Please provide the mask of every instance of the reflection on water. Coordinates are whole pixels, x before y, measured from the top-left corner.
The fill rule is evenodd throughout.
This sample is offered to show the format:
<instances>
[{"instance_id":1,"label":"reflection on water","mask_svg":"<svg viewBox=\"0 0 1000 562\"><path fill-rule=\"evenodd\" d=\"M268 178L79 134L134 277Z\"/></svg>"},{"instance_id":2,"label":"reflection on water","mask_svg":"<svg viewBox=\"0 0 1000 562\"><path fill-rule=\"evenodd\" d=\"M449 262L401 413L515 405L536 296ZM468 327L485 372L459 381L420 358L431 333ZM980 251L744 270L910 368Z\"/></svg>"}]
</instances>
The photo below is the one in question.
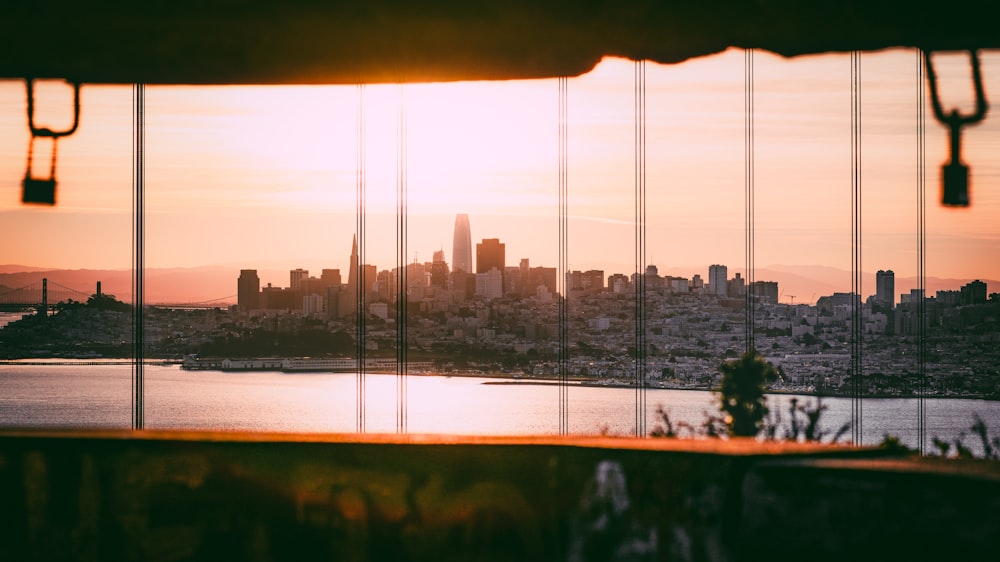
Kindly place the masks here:
<instances>
[{"instance_id":1,"label":"reflection on water","mask_svg":"<svg viewBox=\"0 0 1000 562\"><path fill-rule=\"evenodd\" d=\"M147 429L203 429L290 432L355 432L356 377L352 374L286 374L275 372L226 373L210 371L184 371L175 366L148 366L145 370L145 417ZM128 365L75 366L0 365L0 427L31 427L129 428L131 412L131 371ZM493 435L554 434L558 432L558 388L551 385L513 384L483 384L499 380L474 377L409 376L408 423L410 433L488 434ZM626 388L572 387L569 392L571 433L632 435L634 428L634 390ZM941 398L926 400L928 436L952 439L967 431L977 413L994 433L1000 432L1000 402ZM864 405L863 430L865 444L878 444L886 434L897 435L907 446L917 445L917 401L913 399L866 399ZM657 404L669 410L672 420L698 425L707 413L717 411L711 392L653 389L648 390L647 428L655 427ZM366 378L366 427L371 434L395 432L396 382L394 374L369 374ZM823 427L833 430L850 419L851 399L827 398ZM790 396L771 396L772 404L786 413Z\"/></svg>"}]
</instances>

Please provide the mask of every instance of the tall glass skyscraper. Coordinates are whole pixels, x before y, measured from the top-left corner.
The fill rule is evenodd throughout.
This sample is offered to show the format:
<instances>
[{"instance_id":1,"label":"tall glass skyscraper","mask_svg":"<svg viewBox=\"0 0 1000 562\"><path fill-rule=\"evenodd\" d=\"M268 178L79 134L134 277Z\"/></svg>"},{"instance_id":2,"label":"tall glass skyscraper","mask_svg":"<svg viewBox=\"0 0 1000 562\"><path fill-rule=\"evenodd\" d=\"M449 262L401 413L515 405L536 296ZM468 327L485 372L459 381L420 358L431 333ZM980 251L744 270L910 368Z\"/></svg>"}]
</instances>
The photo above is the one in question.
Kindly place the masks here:
<instances>
[{"instance_id":1,"label":"tall glass skyscraper","mask_svg":"<svg viewBox=\"0 0 1000 562\"><path fill-rule=\"evenodd\" d=\"M468 214L457 214L455 222L453 244L453 252L452 271L463 271L467 273L473 273L471 234Z\"/></svg>"}]
</instances>

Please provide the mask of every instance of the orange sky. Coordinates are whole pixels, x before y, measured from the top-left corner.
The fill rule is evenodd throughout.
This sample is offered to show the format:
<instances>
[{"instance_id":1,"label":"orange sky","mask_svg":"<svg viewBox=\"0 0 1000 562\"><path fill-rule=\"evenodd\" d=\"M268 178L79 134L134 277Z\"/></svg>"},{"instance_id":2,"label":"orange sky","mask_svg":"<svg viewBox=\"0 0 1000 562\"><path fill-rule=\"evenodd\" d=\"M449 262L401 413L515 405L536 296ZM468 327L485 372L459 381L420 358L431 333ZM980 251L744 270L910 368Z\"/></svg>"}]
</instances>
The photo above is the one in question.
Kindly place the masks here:
<instances>
[{"instance_id":1,"label":"orange sky","mask_svg":"<svg viewBox=\"0 0 1000 562\"><path fill-rule=\"evenodd\" d=\"M317 272L324 267L347 267L354 224L357 87L147 87L147 267L231 264L236 267L300 266ZM454 213L470 214L473 240L496 236L506 243L508 265L526 256L536 265L557 265L557 88L555 80L366 87L365 94L369 261L385 269L394 265L397 122L401 94L406 112L410 206L409 250L423 260L442 247L450 261ZM744 103L742 51L732 51L674 66L647 65L647 174L648 260L666 274L705 276L708 263L725 263L733 270L743 267ZM850 63L847 54L785 60L766 53L756 53L756 108L757 264L813 264L850 269ZM131 89L127 86L83 86L81 130L59 144L57 207L23 207L19 201L28 141L23 81L0 81L0 263L77 268L127 268L131 260ZM633 267L633 64L609 59L587 75L569 80L570 268L629 272ZM916 271L916 71L913 51L890 51L862 56L862 110L864 270L893 268L900 277ZM939 206L938 173L946 152L946 132L928 112L928 276L1000 278L1000 119L995 111L964 135L963 159L973 166L972 208L957 211ZM945 106L972 107L967 59L950 55L935 57ZM57 129L69 121L69 89L62 84L42 84L38 93L38 122ZM982 53L987 95L1000 95L1000 52ZM47 173L46 141L38 141L35 175Z\"/></svg>"}]
</instances>

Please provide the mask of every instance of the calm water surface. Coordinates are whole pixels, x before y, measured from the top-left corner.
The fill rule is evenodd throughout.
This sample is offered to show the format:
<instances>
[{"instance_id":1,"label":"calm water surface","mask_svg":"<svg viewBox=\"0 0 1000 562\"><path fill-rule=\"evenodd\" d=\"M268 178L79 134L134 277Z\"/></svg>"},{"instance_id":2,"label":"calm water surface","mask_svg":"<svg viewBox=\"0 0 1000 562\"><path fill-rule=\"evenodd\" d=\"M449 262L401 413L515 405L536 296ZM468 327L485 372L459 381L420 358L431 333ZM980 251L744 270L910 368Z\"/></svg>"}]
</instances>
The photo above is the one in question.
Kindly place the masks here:
<instances>
[{"instance_id":1,"label":"calm water surface","mask_svg":"<svg viewBox=\"0 0 1000 562\"><path fill-rule=\"evenodd\" d=\"M148 429L198 429L297 432L355 432L357 383L355 374L285 374L278 372L225 373L212 371L185 371L176 366L147 366L145 370L145 422ZM0 365L0 427L48 427L129 428L131 423L131 371L129 365ZM554 386L522 384L489 384L509 381L475 377L413 376L408 377L408 430L413 433L487 434L498 435L558 433L558 389ZM570 432L582 434L633 434L635 424L635 393L633 389L574 387L569 389ZM928 435L951 440L968 431L975 415L981 416L994 435L1000 430L1000 402L963 399L927 399L926 403ZM886 434L897 435L906 445L917 446L917 401L913 399L866 399L863 403L863 442L878 444ZM651 389L647 393L647 428L656 425L656 406L663 405L674 420L697 424L716 409L711 392ZM366 375L366 431L391 433L396 431L396 376L387 374ZM850 420L851 400L830 397L822 402L829 408L823 419L825 428L833 429ZM790 396L773 396L772 407L786 408Z\"/></svg>"}]
</instances>

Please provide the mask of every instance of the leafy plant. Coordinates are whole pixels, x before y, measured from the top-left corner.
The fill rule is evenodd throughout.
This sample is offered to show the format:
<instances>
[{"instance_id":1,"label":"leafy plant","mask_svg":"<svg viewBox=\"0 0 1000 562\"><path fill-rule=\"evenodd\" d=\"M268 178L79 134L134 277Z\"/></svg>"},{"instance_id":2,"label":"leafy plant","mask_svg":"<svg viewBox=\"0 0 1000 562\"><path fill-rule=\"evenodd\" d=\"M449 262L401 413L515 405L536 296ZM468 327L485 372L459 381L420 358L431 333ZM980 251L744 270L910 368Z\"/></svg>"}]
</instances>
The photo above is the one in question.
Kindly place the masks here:
<instances>
[{"instance_id":1,"label":"leafy plant","mask_svg":"<svg viewBox=\"0 0 1000 562\"><path fill-rule=\"evenodd\" d=\"M720 367L722 382L720 389L716 392L721 416L705 412L702 424L696 427L684 422L673 423L668 412L662 405L657 407L658 422L649 435L656 437L675 437L694 436L717 437L725 436L761 437L766 440L822 441L830 437L829 442L836 442L849 430L850 424L846 423L833 432L822 429L820 422L823 413L828 408L818 399L814 407L810 404L800 404L798 398L792 398L789 404L787 425L783 422L780 410L770 414L767 404L765 392L767 384L778 379L780 373L758 353L751 351L734 360L724 362Z\"/></svg>"},{"instance_id":2,"label":"leafy plant","mask_svg":"<svg viewBox=\"0 0 1000 562\"><path fill-rule=\"evenodd\" d=\"M777 380L778 374L771 364L755 351L750 350L737 359L722 363L719 368L722 375L719 393L720 411L725 414L724 422L730 435L751 437L757 435L762 428L764 420L768 413L765 392L766 385Z\"/></svg>"},{"instance_id":3,"label":"leafy plant","mask_svg":"<svg viewBox=\"0 0 1000 562\"><path fill-rule=\"evenodd\" d=\"M789 420L787 425L783 425L779 410L774 416L769 416L764 426L763 431L765 438L773 440L785 440L821 442L830 437L829 442L834 443L840 440L850 429L850 423L846 422L835 431L824 430L820 423L823 412L827 410L827 406L822 404L822 400L818 397L814 407L810 403L800 404L798 398L792 397L789 402L788 412Z\"/></svg>"},{"instance_id":4,"label":"leafy plant","mask_svg":"<svg viewBox=\"0 0 1000 562\"><path fill-rule=\"evenodd\" d=\"M978 415L974 415L974 422L970 429L980 440L982 447L983 454L979 456L963 442L965 435L964 431L950 443L937 437L931 439L939 455L943 457L964 459L979 458L990 460L1000 460L1000 436L990 436L985 423Z\"/></svg>"}]
</instances>

